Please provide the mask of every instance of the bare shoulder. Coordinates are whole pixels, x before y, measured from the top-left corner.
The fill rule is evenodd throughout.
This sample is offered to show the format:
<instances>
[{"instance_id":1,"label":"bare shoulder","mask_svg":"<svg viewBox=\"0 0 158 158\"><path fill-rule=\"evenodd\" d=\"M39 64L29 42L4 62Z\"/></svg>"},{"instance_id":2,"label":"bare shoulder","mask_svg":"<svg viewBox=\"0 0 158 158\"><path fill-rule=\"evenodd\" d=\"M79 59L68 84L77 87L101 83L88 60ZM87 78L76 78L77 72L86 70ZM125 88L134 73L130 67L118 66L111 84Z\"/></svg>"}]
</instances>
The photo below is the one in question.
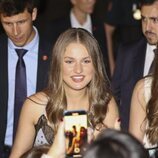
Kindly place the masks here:
<instances>
[{"instance_id":1,"label":"bare shoulder","mask_svg":"<svg viewBox=\"0 0 158 158\"><path fill-rule=\"evenodd\" d=\"M145 93L145 82L151 81L148 79L150 78L144 78L140 80L139 80L136 84L134 88L133 94L133 98L138 100L138 102L139 102L143 109L145 109L146 102Z\"/></svg>"},{"instance_id":2,"label":"bare shoulder","mask_svg":"<svg viewBox=\"0 0 158 158\"><path fill-rule=\"evenodd\" d=\"M42 105L46 105L48 101L48 96L43 92L39 92L35 94L28 97L26 101L30 101L35 103L36 104Z\"/></svg>"},{"instance_id":3,"label":"bare shoulder","mask_svg":"<svg viewBox=\"0 0 158 158\"><path fill-rule=\"evenodd\" d=\"M28 97L25 101L23 107L24 109L28 109L30 111L38 110L40 111L44 109L45 109L46 106L48 101L48 96L43 92L40 92L36 93Z\"/></svg>"},{"instance_id":4,"label":"bare shoulder","mask_svg":"<svg viewBox=\"0 0 158 158\"><path fill-rule=\"evenodd\" d=\"M139 98L143 96L144 98L145 87L144 89L145 85L146 78L142 78L144 79L139 80L136 84L134 88L134 92Z\"/></svg>"},{"instance_id":5,"label":"bare shoulder","mask_svg":"<svg viewBox=\"0 0 158 158\"><path fill-rule=\"evenodd\" d=\"M144 89L145 78L141 79L136 83L134 90L141 91Z\"/></svg>"},{"instance_id":6,"label":"bare shoulder","mask_svg":"<svg viewBox=\"0 0 158 158\"><path fill-rule=\"evenodd\" d=\"M30 121L34 123L32 124L36 124L40 116L45 113L45 109L48 101L48 97L45 93L41 92L39 92L33 95L28 97L25 101L23 107L22 105L21 117L19 118L23 118L24 121L25 118L30 120Z\"/></svg>"}]
</instances>

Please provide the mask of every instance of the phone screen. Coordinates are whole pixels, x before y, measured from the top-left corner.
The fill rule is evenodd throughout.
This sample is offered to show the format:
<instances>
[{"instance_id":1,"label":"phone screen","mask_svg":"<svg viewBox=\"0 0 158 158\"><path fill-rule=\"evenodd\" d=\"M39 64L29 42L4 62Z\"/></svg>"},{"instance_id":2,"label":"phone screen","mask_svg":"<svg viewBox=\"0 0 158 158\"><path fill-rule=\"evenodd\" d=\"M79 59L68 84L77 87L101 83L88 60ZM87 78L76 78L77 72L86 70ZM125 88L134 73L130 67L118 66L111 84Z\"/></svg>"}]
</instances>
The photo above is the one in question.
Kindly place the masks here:
<instances>
[{"instance_id":1,"label":"phone screen","mask_svg":"<svg viewBox=\"0 0 158 158\"><path fill-rule=\"evenodd\" d=\"M86 149L87 143L87 115L85 111L65 111L64 115L65 127L66 145L66 155L72 157L82 157L83 154Z\"/></svg>"}]
</instances>

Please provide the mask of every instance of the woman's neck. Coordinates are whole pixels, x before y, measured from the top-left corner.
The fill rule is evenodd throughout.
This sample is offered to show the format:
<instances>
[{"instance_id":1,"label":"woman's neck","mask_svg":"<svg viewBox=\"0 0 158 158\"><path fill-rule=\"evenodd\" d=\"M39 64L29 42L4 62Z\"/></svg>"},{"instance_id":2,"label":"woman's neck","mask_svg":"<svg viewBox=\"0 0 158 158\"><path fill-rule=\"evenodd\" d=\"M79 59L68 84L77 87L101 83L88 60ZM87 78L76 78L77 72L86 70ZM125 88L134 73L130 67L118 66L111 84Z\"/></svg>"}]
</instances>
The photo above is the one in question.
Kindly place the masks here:
<instances>
[{"instance_id":1,"label":"woman's neck","mask_svg":"<svg viewBox=\"0 0 158 158\"><path fill-rule=\"evenodd\" d=\"M70 92L70 91L66 93L67 100L67 104L68 106L67 105L68 110L80 110L82 109L87 111L89 108L89 98L87 90L82 90L80 91Z\"/></svg>"}]
</instances>

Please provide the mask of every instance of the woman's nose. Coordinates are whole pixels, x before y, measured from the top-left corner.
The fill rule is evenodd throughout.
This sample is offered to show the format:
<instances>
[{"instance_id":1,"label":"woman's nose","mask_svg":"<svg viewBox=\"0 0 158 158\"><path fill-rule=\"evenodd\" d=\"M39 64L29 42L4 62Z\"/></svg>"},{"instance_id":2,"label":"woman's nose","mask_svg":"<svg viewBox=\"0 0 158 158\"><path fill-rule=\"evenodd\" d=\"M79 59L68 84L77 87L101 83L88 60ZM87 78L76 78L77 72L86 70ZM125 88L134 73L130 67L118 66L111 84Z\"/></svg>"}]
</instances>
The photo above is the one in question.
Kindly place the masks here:
<instances>
[{"instance_id":1,"label":"woman's nose","mask_svg":"<svg viewBox=\"0 0 158 158\"><path fill-rule=\"evenodd\" d=\"M80 63L76 63L74 68L74 72L80 74L83 70L82 64Z\"/></svg>"}]
</instances>

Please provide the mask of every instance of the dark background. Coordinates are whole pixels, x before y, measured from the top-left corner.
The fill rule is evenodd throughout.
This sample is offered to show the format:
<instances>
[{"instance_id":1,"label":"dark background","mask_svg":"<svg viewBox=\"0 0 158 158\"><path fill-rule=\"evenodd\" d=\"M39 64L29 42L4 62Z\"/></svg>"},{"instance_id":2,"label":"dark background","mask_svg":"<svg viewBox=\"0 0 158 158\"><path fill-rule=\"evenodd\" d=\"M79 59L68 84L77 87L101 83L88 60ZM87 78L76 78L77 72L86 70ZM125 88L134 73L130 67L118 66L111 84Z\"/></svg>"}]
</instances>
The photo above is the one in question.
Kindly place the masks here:
<instances>
[{"instance_id":1,"label":"dark background","mask_svg":"<svg viewBox=\"0 0 158 158\"><path fill-rule=\"evenodd\" d=\"M42 31L44 30L44 26L45 26L47 22L51 21L57 18L59 18L63 16L69 12L71 5L70 0L37 0L38 6L38 14L37 19L35 23L35 25L38 25L38 29ZM107 8L107 4L109 0L96 0L96 4L95 6L94 13L95 17L99 19L104 20L105 14ZM0 33L4 32L3 31L1 24L0 27Z\"/></svg>"}]
</instances>

